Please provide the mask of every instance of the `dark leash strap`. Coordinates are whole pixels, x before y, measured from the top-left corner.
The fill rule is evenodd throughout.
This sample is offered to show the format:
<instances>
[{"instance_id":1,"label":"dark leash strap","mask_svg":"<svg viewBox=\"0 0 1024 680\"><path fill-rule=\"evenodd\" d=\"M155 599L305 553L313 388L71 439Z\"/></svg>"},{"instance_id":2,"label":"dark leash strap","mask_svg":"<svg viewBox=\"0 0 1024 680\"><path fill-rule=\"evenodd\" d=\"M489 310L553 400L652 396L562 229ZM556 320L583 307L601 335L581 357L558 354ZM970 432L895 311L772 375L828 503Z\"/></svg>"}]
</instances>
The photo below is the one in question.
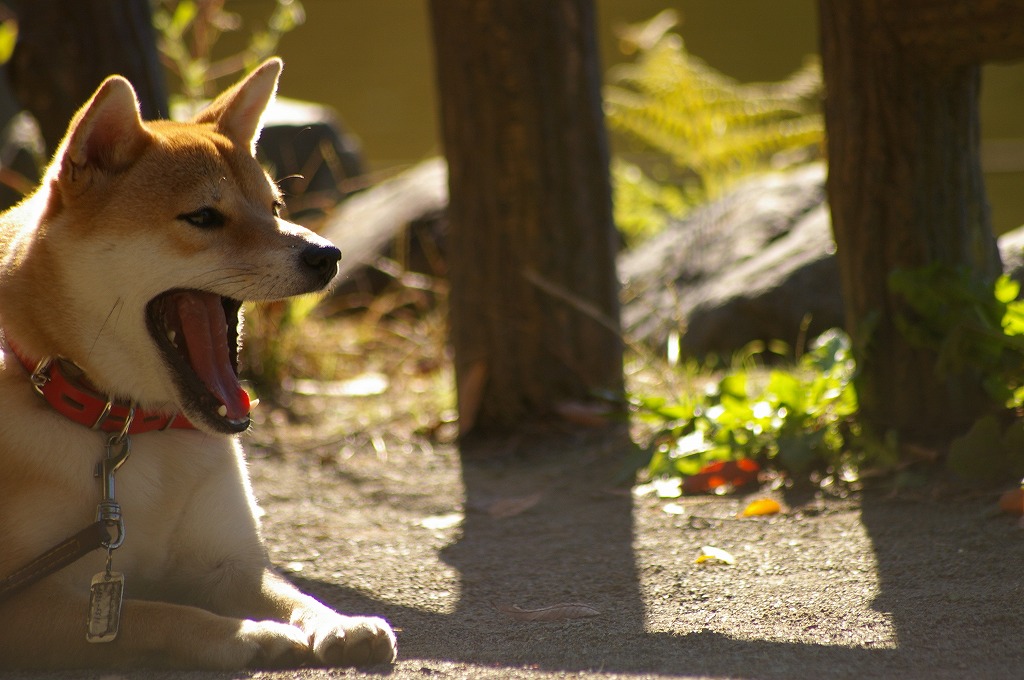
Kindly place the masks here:
<instances>
[{"instance_id":1,"label":"dark leash strap","mask_svg":"<svg viewBox=\"0 0 1024 680\"><path fill-rule=\"evenodd\" d=\"M0 581L0 602L35 583L43 578L64 568L91 552L107 545L111 539L104 522L97 521L64 541L54 546L16 571Z\"/></svg>"}]
</instances>

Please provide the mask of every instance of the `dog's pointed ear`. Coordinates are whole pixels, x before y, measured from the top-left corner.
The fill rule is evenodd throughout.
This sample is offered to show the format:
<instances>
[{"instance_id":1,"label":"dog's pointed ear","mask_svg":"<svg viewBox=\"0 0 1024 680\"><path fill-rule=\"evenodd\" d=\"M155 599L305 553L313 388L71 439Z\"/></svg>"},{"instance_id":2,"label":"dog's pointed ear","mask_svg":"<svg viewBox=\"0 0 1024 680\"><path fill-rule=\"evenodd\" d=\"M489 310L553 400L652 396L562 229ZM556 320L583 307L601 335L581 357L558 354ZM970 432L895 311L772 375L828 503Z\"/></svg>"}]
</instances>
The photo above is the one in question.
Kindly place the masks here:
<instances>
[{"instance_id":1,"label":"dog's pointed ear","mask_svg":"<svg viewBox=\"0 0 1024 680\"><path fill-rule=\"evenodd\" d=\"M198 114L192 121L198 123L214 123L219 131L239 146L247 147L253 155L262 126L262 116L274 97L283 64L280 58L275 57L267 60L245 78L215 99L208 108Z\"/></svg>"},{"instance_id":2,"label":"dog's pointed ear","mask_svg":"<svg viewBox=\"0 0 1024 680\"><path fill-rule=\"evenodd\" d=\"M55 165L59 178L75 180L82 171L97 170L102 172L115 173L126 168L134 162L151 138L144 128L135 91L127 80L119 76L111 76L102 83L92 97L75 115L56 155L57 161Z\"/></svg>"}]
</instances>

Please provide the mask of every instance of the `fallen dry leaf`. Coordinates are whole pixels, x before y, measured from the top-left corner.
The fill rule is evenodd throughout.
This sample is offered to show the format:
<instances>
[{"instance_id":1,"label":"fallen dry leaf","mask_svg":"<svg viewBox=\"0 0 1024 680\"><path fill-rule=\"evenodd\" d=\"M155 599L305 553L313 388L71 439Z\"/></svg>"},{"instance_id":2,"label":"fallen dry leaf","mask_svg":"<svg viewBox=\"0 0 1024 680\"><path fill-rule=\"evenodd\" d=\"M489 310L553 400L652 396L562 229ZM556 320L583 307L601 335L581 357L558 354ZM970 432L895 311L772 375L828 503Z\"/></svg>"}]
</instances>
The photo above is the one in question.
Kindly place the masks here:
<instances>
[{"instance_id":1,"label":"fallen dry leaf","mask_svg":"<svg viewBox=\"0 0 1024 680\"><path fill-rule=\"evenodd\" d=\"M682 490L686 493L713 493L720 489L735 489L756 482L760 468L757 462L749 459L740 459L735 461L717 461L704 466L698 473L686 477L682 483Z\"/></svg>"},{"instance_id":2,"label":"fallen dry leaf","mask_svg":"<svg viewBox=\"0 0 1024 680\"><path fill-rule=\"evenodd\" d=\"M488 505L487 510L488 514L493 518L502 519L512 517L518 515L535 506L544 498L544 492L537 492L526 496L502 498L494 501Z\"/></svg>"},{"instance_id":3,"label":"fallen dry leaf","mask_svg":"<svg viewBox=\"0 0 1024 680\"><path fill-rule=\"evenodd\" d=\"M754 500L748 504L739 516L744 517L759 516L776 514L782 511L781 505L775 500L768 498Z\"/></svg>"},{"instance_id":4,"label":"fallen dry leaf","mask_svg":"<svg viewBox=\"0 0 1024 680\"><path fill-rule=\"evenodd\" d=\"M637 485L633 490L633 494L637 497L642 497L654 493L660 498L679 498L682 494L682 480L678 477L659 477L646 484Z\"/></svg>"},{"instance_id":5,"label":"fallen dry leaf","mask_svg":"<svg viewBox=\"0 0 1024 680\"><path fill-rule=\"evenodd\" d=\"M1008 491L1001 496L999 500L999 508L1004 512L1009 514L1024 515L1024 488L1019 488Z\"/></svg>"},{"instance_id":6,"label":"fallen dry leaf","mask_svg":"<svg viewBox=\"0 0 1024 680\"><path fill-rule=\"evenodd\" d=\"M599 616L600 612L589 605L578 603L563 603L534 609L523 609L516 605L509 606L493 605L496 610L518 621L545 622L558 621Z\"/></svg>"},{"instance_id":7,"label":"fallen dry leaf","mask_svg":"<svg viewBox=\"0 0 1024 680\"><path fill-rule=\"evenodd\" d=\"M678 503L666 503L662 508L663 512L667 514L674 515L685 515L687 511L685 507Z\"/></svg>"},{"instance_id":8,"label":"fallen dry leaf","mask_svg":"<svg viewBox=\"0 0 1024 680\"><path fill-rule=\"evenodd\" d=\"M609 404L596 402L572 401L563 401L555 404L554 408L556 413L564 420L570 423L584 427L597 428L607 427L612 422L613 412Z\"/></svg>"},{"instance_id":9,"label":"fallen dry leaf","mask_svg":"<svg viewBox=\"0 0 1024 680\"><path fill-rule=\"evenodd\" d=\"M722 549L711 546L702 546L701 553L697 558L695 562L699 564L710 561L715 561L730 565L735 564L736 560L732 554Z\"/></svg>"},{"instance_id":10,"label":"fallen dry leaf","mask_svg":"<svg viewBox=\"0 0 1024 680\"><path fill-rule=\"evenodd\" d=\"M454 512L445 514L429 516L422 519L419 523L425 528L435 530L441 530L455 527L462 523L464 517L462 512Z\"/></svg>"},{"instance_id":11,"label":"fallen dry leaf","mask_svg":"<svg viewBox=\"0 0 1024 680\"><path fill-rule=\"evenodd\" d=\"M467 434L474 428L476 417L483 400L483 393L488 377L488 366L485 361L479 360L472 363L465 372L459 375L458 394L459 411L460 415L458 422L460 437Z\"/></svg>"}]
</instances>

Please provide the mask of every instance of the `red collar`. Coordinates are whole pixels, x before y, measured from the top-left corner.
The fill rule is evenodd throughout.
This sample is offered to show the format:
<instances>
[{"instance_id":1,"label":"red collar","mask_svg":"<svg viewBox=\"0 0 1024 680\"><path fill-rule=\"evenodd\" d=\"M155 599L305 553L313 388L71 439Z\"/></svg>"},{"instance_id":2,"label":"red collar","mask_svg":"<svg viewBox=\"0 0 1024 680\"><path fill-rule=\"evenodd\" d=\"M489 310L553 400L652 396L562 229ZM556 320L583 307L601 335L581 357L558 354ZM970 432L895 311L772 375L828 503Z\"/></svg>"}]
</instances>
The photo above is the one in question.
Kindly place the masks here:
<instances>
[{"instance_id":1,"label":"red collar","mask_svg":"<svg viewBox=\"0 0 1024 680\"><path fill-rule=\"evenodd\" d=\"M66 376L63 360L47 358L34 363L7 339L7 344L30 375L34 387L53 409L70 420L94 430L116 433L132 434L169 429L195 429L194 425L181 413L170 414L150 413L125 403L116 401ZM130 417L129 428L123 428Z\"/></svg>"}]
</instances>

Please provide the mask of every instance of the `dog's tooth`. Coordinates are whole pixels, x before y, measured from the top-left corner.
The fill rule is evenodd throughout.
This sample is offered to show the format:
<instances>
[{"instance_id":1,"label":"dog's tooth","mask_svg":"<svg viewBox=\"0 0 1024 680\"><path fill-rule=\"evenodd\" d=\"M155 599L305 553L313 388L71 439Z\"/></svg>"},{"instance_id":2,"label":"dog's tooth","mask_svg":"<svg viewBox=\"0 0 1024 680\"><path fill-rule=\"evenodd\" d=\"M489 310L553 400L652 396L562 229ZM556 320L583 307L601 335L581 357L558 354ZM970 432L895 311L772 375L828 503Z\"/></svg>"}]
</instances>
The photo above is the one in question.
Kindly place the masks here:
<instances>
[{"instance_id":1,"label":"dog's tooth","mask_svg":"<svg viewBox=\"0 0 1024 680\"><path fill-rule=\"evenodd\" d=\"M176 337L176 332L173 330L168 330L166 336L169 341L173 344L175 343Z\"/></svg>"},{"instance_id":2,"label":"dog's tooth","mask_svg":"<svg viewBox=\"0 0 1024 680\"><path fill-rule=\"evenodd\" d=\"M250 411L255 409L260 403L260 402L259 398L254 397L250 399L250 401L249 408L250 406Z\"/></svg>"},{"instance_id":3,"label":"dog's tooth","mask_svg":"<svg viewBox=\"0 0 1024 680\"><path fill-rule=\"evenodd\" d=\"M222 417L226 417L228 412L227 413L227 409L226 405L221 404L223 405L220 405L217 411L218 415Z\"/></svg>"}]
</instances>

